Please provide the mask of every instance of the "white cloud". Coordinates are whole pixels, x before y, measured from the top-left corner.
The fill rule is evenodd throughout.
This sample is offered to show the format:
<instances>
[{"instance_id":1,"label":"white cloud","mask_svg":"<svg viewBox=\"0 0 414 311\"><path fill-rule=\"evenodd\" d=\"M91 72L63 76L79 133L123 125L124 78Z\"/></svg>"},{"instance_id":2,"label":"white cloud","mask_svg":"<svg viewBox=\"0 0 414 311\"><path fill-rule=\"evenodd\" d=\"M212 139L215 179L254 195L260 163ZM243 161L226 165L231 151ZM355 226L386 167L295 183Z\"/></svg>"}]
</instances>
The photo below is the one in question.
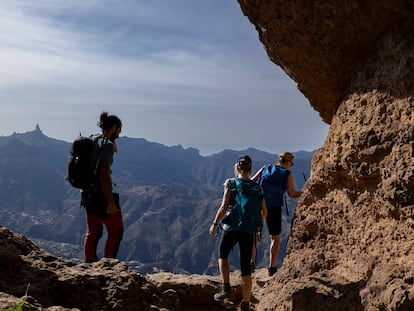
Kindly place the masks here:
<instances>
[{"instance_id":1,"label":"white cloud","mask_svg":"<svg viewBox=\"0 0 414 311\"><path fill-rule=\"evenodd\" d=\"M281 70L268 60L253 28L236 3L219 0L133 1L63 1L59 0L29 1L4 0L0 4L0 28L0 64L3 73L0 77L0 99L6 123L2 126L0 134L31 130L37 122L48 136L69 140L80 131L96 131L96 120L103 109L117 114L124 120L125 128L123 133L132 137L142 137L168 145L177 144L188 146L218 145L223 149L241 145L263 148L274 145L275 134L299 120L307 129L289 131L294 137L276 136L280 145L289 145L293 140L312 149L321 144L327 128L298 91L295 85ZM244 140L234 136L227 128L237 122L247 125L242 129ZM315 132L323 134L316 138Z\"/></svg>"}]
</instances>

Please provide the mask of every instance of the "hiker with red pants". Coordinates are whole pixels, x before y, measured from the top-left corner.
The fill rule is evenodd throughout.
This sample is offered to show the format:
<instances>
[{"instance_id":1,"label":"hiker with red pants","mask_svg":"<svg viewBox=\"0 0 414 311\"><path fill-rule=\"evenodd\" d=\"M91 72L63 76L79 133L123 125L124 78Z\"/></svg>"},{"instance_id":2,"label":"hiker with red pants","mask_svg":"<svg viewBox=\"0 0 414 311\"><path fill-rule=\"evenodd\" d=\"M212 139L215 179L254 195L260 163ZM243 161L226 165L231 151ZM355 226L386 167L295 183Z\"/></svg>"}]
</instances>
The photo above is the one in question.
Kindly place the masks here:
<instances>
[{"instance_id":1,"label":"hiker with red pants","mask_svg":"<svg viewBox=\"0 0 414 311\"><path fill-rule=\"evenodd\" d=\"M82 191L82 196L83 204L86 208L86 215L87 229L84 241L84 261L88 263L98 261L97 252L97 245L103 233L103 227L105 226L107 230L107 239L104 251L104 257L111 258L116 258L123 235L123 225L122 214L119 205L119 195L112 192L112 186L111 167L113 160L113 155L117 150L115 142L121 132L122 126L121 120L116 115L109 115L105 111L101 113L98 125L102 130L102 134L94 139L94 144L91 156L91 165L95 165L95 180L92 189Z\"/></svg>"}]
</instances>

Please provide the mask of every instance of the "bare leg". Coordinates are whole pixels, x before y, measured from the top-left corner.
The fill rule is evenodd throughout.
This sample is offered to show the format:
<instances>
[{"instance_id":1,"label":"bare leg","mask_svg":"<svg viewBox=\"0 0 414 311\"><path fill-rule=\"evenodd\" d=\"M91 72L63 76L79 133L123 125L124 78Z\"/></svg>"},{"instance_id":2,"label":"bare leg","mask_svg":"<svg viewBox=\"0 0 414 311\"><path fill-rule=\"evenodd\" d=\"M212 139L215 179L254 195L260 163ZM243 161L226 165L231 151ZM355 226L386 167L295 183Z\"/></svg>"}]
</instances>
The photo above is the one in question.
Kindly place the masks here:
<instances>
[{"instance_id":1,"label":"bare leg","mask_svg":"<svg viewBox=\"0 0 414 311\"><path fill-rule=\"evenodd\" d=\"M220 273L222 277L223 281L223 283L229 283L230 272L230 268L229 264L228 259L221 259L220 257L219 262L219 267Z\"/></svg>"},{"instance_id":2,"label":"bare leg","mask_svg":"<svg viewBox=\"0 0 414 311\"><path fill-rule=\"evenodd\" d=\"M258 233L255 233L255 238L253 246L251 258L251 262L255 263L254 262L256 261L257 251L258 242L259 238Z\"/></svg>"},{"instance_id":3,"label":"bare leg","mask_svg":"<svg viewBox=\"0 0 414 311\"><path fill-rule=\"evenodd\" d=\"M246 303L249 303L251 295L252 285L252 279L251 275L247 275L242 277L242 285L241 283L242 291L242 301Z\"/></svg>"},{"instance_id":4,"label":"bare leg","mask_svg":"<svg viewBox=\"0 0 414 311\"><path fill-rule=\"evenodd\" d=\"M275 267L276 265L277 260L279 252L280 244L280 239L281 241L280 235L275 235L277 236L271 236L270 253L270 267Z\"/></svg>"}]
</instances>

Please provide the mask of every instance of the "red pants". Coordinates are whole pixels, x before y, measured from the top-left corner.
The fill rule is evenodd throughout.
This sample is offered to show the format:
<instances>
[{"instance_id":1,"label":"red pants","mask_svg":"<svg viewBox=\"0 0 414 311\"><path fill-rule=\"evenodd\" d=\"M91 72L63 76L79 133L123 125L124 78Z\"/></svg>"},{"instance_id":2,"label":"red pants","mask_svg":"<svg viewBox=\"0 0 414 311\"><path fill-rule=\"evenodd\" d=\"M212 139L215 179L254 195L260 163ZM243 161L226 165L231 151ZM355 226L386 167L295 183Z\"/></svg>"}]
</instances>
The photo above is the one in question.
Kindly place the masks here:
<instances>
[{"instance_id":1,"label":"red pants","mask_svg":"<svg viewBox=\"0 0 414 311\"><path fill-rule=\"evenodd\" d=\"M84 262L93 262L98 261L97 252L97 245L103 233L103 224L106 227L108 235L104 252L104 257L111 258L116 258L123 235L123 223L121 210L120 210L114 214L108 215L105 218L98 214L92 213L86 213L87 229L84 242Z\"/></svg>"}]
</instances>

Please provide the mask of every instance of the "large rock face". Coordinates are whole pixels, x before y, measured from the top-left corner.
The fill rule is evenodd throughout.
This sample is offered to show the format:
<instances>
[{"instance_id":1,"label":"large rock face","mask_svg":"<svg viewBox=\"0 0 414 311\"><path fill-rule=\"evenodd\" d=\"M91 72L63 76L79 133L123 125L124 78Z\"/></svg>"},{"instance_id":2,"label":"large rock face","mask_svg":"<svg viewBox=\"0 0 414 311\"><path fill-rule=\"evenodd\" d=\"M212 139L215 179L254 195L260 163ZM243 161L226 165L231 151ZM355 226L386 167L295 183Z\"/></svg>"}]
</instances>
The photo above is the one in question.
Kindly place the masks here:
<instances>
[{"instance_id":1,"label":"large rock face","mask_svg":"<svg viewBox=\"0 0 414 311\"><path fill-rule=\"evenodd\" d=\"M239 0L242 9L259 32L259 36L270 58L298 83L299 88L325 121L330 123L330 131L324 144L314 157L311 175L297 209L285 261L274 282L267 284L260 303L261 310L414 310L414 83L414 1L285 1Z\"/></svg>"}]
</instances>

